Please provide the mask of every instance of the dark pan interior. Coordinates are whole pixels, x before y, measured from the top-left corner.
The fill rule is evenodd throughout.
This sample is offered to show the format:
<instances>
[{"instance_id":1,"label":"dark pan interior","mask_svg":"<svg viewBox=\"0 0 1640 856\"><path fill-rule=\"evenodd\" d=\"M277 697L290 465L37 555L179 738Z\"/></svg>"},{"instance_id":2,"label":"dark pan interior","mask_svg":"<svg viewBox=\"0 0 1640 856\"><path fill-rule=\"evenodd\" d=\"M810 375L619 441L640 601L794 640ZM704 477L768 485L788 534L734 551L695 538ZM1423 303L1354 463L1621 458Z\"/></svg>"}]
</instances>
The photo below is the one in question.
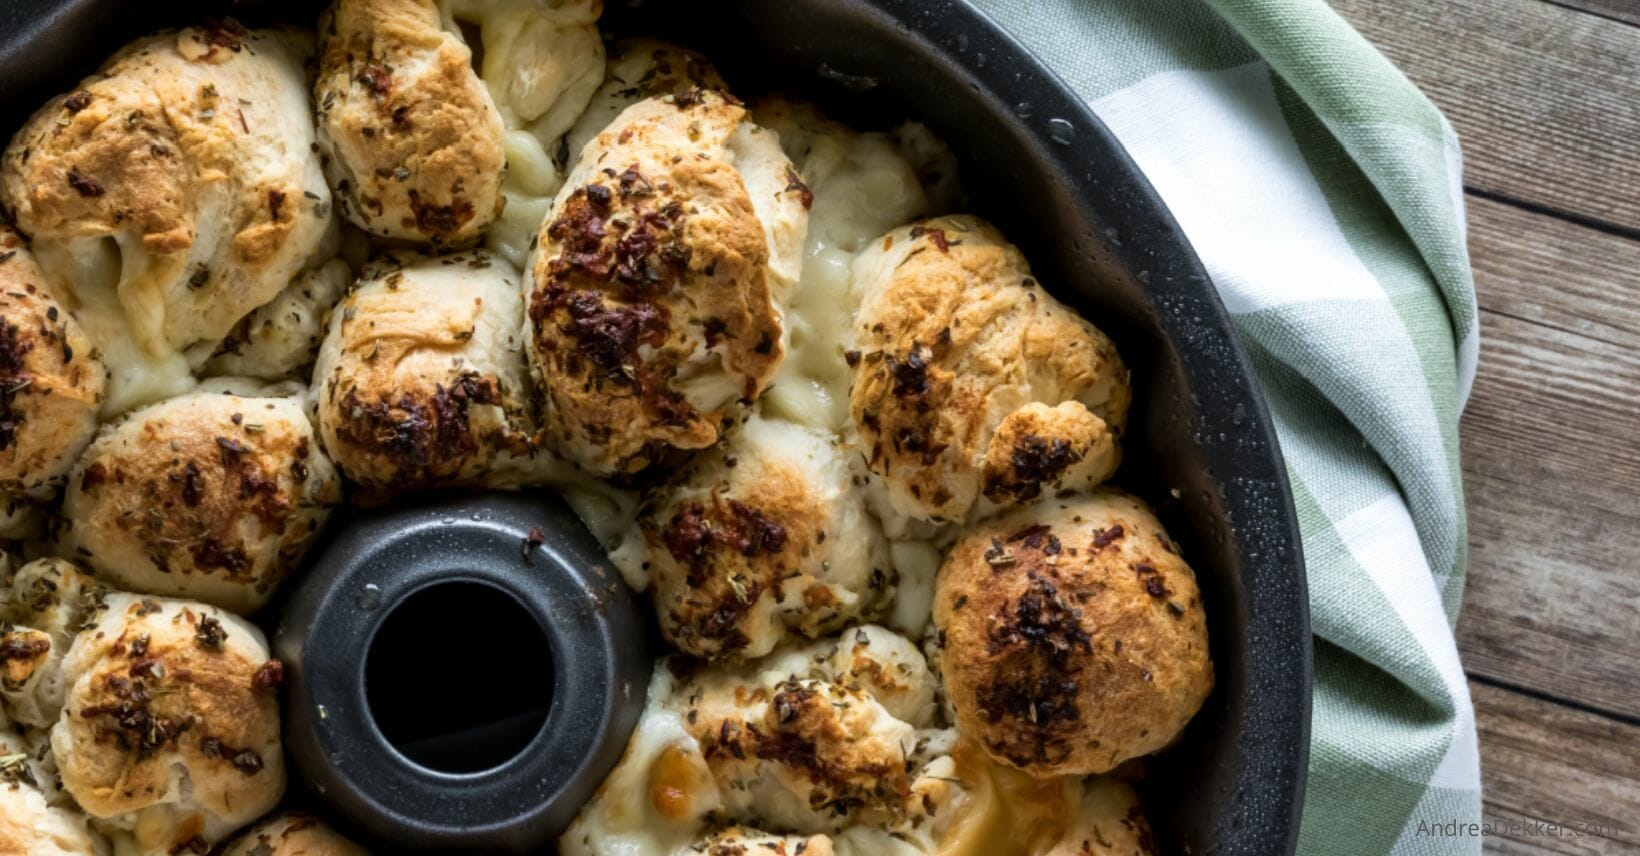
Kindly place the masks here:
<instances>
[{"instance_id":1,"label":"dark pan interior","mask_svg":"<svg viewBox=\"0 0 1640 856\"><path fill-rule=\"evenodd\" d=\"M1134 373L1135 407L1119 483L1152 501L1198 572L1206 601L1218 686L1179 744L1155 760L1145 790L1146 803L1164 853L1266 856L1293 852L1308 753L1311 658L1307 600L1295 516L1273 430L1247 361L1206 275L1170 215L1118 144L1063 84L995 26L961 0L607 0L606 32L661 36L706 51L743 95L782 89L818 102L839 117L871 129L914 117L929 124L957 153L973 211L997 223L1026 252L1042 282L1115 338ZM162 9L118 0L0 0L0 127L8 135L45 98L70 86L123 40L209 11L255 23L282 20L303 23L315 3L174 4ZM1027 120L1012 108L1023 101L1033 105Z\"/></svg>"}]
</instances>

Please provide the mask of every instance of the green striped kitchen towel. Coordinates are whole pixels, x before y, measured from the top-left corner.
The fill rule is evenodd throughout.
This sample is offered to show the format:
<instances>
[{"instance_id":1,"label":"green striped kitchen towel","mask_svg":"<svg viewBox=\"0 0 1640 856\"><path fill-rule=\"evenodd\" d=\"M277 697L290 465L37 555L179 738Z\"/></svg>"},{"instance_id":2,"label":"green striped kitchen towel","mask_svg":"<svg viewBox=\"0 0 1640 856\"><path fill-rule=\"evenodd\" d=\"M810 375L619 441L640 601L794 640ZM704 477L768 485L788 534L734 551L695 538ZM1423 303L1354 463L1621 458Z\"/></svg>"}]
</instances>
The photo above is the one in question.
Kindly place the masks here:
<instances>
[{"instance_id":1,"label":"green striped kitchen towel","mask_svg":"<svg viewBox=\"0 0 1640 856\"><path fill-rule=\"evenodd\" d=\"M1288 465L1306 553L1315 642L1315 687L1312 750L1299 850L1305 856L1480 853L1478 837L1443 837L1432 828L1480 821L1479 767L1473 711L1452 633L1464 576L1467 543L1456 425L1474 374L1478 343L1476 308L1466 249L1459 149L1452 128L1414 86L1321 0L976 0L977 4L1049 62L1111 128L1166 202L1202 258L1258 370Z\"/></svg>"}]
</instances>

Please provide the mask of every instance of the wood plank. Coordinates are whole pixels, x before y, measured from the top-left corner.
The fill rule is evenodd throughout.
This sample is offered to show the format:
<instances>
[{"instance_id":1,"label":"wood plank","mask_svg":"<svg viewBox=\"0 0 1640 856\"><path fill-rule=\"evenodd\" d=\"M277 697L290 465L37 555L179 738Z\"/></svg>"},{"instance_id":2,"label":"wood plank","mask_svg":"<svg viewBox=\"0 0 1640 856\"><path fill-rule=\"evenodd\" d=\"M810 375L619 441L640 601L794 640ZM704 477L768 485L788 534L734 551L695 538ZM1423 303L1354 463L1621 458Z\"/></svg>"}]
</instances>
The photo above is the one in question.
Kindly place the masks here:
<instances>
[{"instance_id":1,"label":"wood plank","mask_svg":"<svg viewBox=\"0 0 1640 856\"><path fill-rule=\"evenodd\" d=\"M1640 0L1544 0L1546 2L1612 18L1629 24L1640 25Z\"/></svg>"},{"instance_id":2,"label":"wood plank","mask_svg":"<svg viewBox=\"0 0 1640 856\"><path fill-rule=\"evenodd\" d=\"M1537 827L1485 839L1485 852L1501 854L1633 854L1640 850L1640 727L1534 698L1472 680L1470 687L1476 706L1483 776L1483 820L1495 825L1536 823L1584 824L1587 832L1599 826L1601 834L1584 836L1531 834Z\"/></svg>"},{"instance_id":3,"label":"wood plank","mask_svg":"<svg viewBox=\"0 0 1640 856\"><path fill-rule=\"evenodd\" d=\"M1471 530L1471 564L1457 637L1469 672L1640 720L1640 554L1640 330L1640 243L1497 203L1470 198L1471 242L1483 317L1480 373L1461 427Z\"/></svg>"},{"instance_id":4,"label":"wood plank","mask_svg":"<svg viewBox=\"0 0 1640 856\"><path fill-rule=\"evenodd\" d=\"M1467 198L1472 266L1476 274L1480 304L1487 309L1608 343L1631 346L1640 341L1640 242L1622 239L1558 219L1471 195Z\"/></svg>"},{"instance_id":5,"label":"wood plank","mask_svg":"<svg viewBox=\"0 0 1640 856\"><path fill-rule=\"evenodd\" d=\"M1467 182L1478 189L1640 232L1640 28L1538 0L1445 0L1436 4L1401 0L1335 0L1334 7L1429 94L1457 129L1465 149Z\"/></svg>"}]
</instances>

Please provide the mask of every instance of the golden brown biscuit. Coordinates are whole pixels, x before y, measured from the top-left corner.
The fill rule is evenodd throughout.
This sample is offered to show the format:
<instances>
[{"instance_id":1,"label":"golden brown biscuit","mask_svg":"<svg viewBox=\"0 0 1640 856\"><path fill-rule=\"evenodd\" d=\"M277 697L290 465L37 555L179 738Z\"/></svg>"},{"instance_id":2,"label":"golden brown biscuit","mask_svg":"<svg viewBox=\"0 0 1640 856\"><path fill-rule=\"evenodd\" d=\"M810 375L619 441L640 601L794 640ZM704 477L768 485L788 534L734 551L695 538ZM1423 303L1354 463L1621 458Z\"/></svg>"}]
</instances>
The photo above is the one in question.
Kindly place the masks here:
<instances>
[{"instance_id":1,"label":"golden brown biscuit","mask_svg":"<svg viewBox=\"0 0 1640 856\"><path fill-rule=\"evenodd\" d=\"M89 338L66 307L56 299L19 235L0 223L0 501L7 503L49 498L61 484L79 454L92 439L107 375Z\"/></svg>"},{"instance_id":2,"label":"golden brown biscuit","mask_svg":"<svg viewBox=\"0 0 1640 856\"><path fill-rule=\"evenodd\" d=\"M299 396L255 397L199 391L141 409L104 431L87 450L72 473L61 513L67 525L60 542L61 555L77 557L117 587L144 593L191 597L244 614L258 608L296 565L342 492L339 477L318 443Z\"/></svg>"},{"instance_id":3,"label":"golden brown biscuit","mask_svg":"<svg viewBox=\"0 0 1640 856\"><path fill-rule=\"evenodd\" d=\"M1092 487L1115 471L1130 394L1127 372L1110 339L1039 287L1022 255L992 227L974 217L942 217L891 231L861 254L852 267L852 294L858 305L849 360L855 365L849 404L859 443L886 493L888 512L910 518L948 522L1047 494Z\"/></svg>"},{"instance_id":4,"label":"golden brown biscuit","mask_svg":"<svg viewBox=\"0 0 1640 856\"><path fill-rule=\"evenodd\" d=\"M366 856L367 850L342 836L317 818L301 812L285 812L263 820L240 835L223 851L222 856Z\"/></svg>"},{"instance_id":5,"label":"golden brown biscuit","mask_svg":"<svg viewBox=\"0 0 1640 856\"><path fill-rule=\"evenodd\" d=\"M529 251L535 244L538 230L564 180L564 172L578 161L584 146L631 105L647 98L680 93L695 88L726 89L725 83L703 57L669 43L643 37L618 41L611 46L605 74L598 78L588 75L583 81L603 80L577 113L562 112L575 123L557 142L523 130L508 132L507 208L487 239L487 246L525 268ZM574 97L583 99L589 96L576 92ZM555 119L552 128L561 127Z\"/></svg>"},{"instance_id":6,"label":"golden brown biscuit","mask_svg":"<svg viewBox=\"0 0 1640 856\"><path fill-rule=\"evenodd\" d=\"M319 252L332 223L330 195L319 166L303 64L313 51L310 37L291 31L249 30L230 22L147 36L124 47L73 92L55 98L34 114L5 151L0 197L43 261L49 250L66 276L117 243L118 299L138 341L152 353L166 353L225 336L241 317L273 297Z\"/></svg>"},{"instance_id":7,"label":"golden brown biscuit","mask_svg":"<svg viewBox=\"0 0 1640 856\"><path fill-rule=\"evenodd\" d=\"M464 245L476 241L502 210L501 182L505 166L502 117L473 68L471 51L457 36L441 29L439 10L432 0L336 0L319 21L319 73L312 90L318 110L320 145L329 158L324 163L344 216L373 235L435 245Z\"/></svg>"},{"instance_id":8,"label":"golden brown biscuit","mask_svg":"<svg viewBox=\"0 0 1640 856\"><path fill-rule=\"evenodd\" d=\"M738 667L705 669L676 690L667 703L680 714L720 792L724 814L735 821L810 834L836 831L851 823L884 824L904 816L912 792L913 750L918 742L914 725L896 717L880 700L903 701L905 697L872 678L868 663L885 670L906 663L906 679L932 687L920 654L906 641L878 626L845 631L838 640L823 640L781 651L769 658ZM884 639L873 651L871 636ZM865 640L850 638L863 632Z\"/></svg>"},{"instance_id":9,"label":"golden brown biscuit","mask_svg":"<svg viewBox=\"0 0 1640 856\"><path fill-rule=\"evenodd\" d=\"M132 838L139 852L201 852L274 807L284 790L285 775L279 735L278 688L284 674L280 662L271 659L260 631L235 615L198 603L115 592L95 625L78 635L62 666L68 690L65 707L50 736L65 791L109 833Z\"/></svg>"},{"instance_id":10,"label":"golden brown biscuit","mask_svg":"<svg viewBox=\"0 0 1640 856\"><path fill-rule=\"evenodd\" d=\"M530 455L533 429L528 374L523 353L523 304L515 273L505 262L477 251L455 255L384 257L364 271L359 286L336 307L315 368L313 393L326 449L349 477L371 488L404 490L449 483L503 483L514 477L506 467L510 459Z\"/></svg>"},{"instance_id":11,"label":"golden brown biscuit","mask_svg":"<svg viewBox=\"0 0 1640 856\"><path fill-rule=\"evenodd\" d=\"M693 715L690 729L717 783L729 815L812 833L833 830L851 821L883 822L900 812L910 791L905 751L914 741L914 731L889 715L865 695L819 680L788 680L742 690L738 700L733 686L703 685L686 709L686 720Z\"/></svg>"},{"instance_id":12,"label":"golden brown biscuit","mask_svg":"<svg viewBox=\"0 0 1640 856\"><path fill-rule=\"evenodd\" d=\"M951 549L938 575L933 616L938 632L940 670L959 730L998 760L1037 775L1101 773L1170 744L1201 705L1213 684L1205 617L1194 575L1151 511L1132 496L1105 490L1089 496L1047 501L1018 510L968 532Z\"/></svg>"},{"instance_id":13,"label":"golden brown biscuit","mask_svg":"<svg viewBox=\"0 0 1640 856\"><path fill-rule=\"evenodd\" d=\"M898 633L875 624L865 624L849 628L834 636L812 641L787 643L749 668L760 674L773 674L784 678L823 680L869 696L891 716L918 729L926 729L934 726L936 682L923 654L915 644Z\"/></svg>"},{"instance_id":14,"label":"golden brown biscuit","mask_svg":"<svg viewBox=\"0 0 1640 856\"><path fill-rule=\"evenodd\" d=\"M630 473L714 443L737 404L758 397L785 354L778 302L796 281L807 214L791 168L773 134L752 125L744 109L720 93L692 91L634 105L588 145L541 231L533 268L531 360L546 389L548 434L562 455L597 474Z\"/></svg>"},{"instance_id":15,"label":"golden brown biscuit","mask_svg":"<svg viewBox=\"0 0 1640 856\"><path fill-rule=\"evenodd\" d=\"M987 444L980 474L984 497L993 503L1003 504L1079 487L1096 485L1109 475L1117 459L1116 437L1106 422L1078 401L1065 401L1053 407L1037 401L1025 405L1004 417Z\"/></svg>"},{"instance_id":16,"label":"golden brown biscuit","mask_svg":"<svg viewBox=\"0 0 1640 856\"><path fill-rule=\"evenodd\" d=\"M699 459L652 495L639 517L656 605L664 635L674 646L699 657L757 657L769 652L789 629L812 638L833 631L850 622L876 617L892 598L895 585L886 541L876 520L867 513L850 459L827 433L786 422L753 416L733 433L725 444Z\"/></svg>"}]
</instances>

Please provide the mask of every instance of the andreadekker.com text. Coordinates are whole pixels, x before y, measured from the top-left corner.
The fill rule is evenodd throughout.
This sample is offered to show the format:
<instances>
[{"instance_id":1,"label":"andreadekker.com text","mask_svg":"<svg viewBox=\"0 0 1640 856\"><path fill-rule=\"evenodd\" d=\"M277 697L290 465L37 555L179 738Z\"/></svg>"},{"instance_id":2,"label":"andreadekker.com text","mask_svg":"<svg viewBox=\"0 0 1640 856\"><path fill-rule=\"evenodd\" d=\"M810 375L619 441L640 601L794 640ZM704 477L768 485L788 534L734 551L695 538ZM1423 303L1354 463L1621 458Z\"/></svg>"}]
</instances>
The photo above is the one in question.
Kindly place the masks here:
<instances>
[{"instance_id":1,"label":"andreadekker.com text","mask_svg":"<svg viewBox=\"0 0 1640 856\"><path fill-rule=\"evenodd\" d=\"M1582 822L1556 822L1537 820L1490 820L1477 823L1452 820L1441 822L1420 819L1414 832L1417 837L1449 837L1578 838L1585 837L1612 838L1615 829L1609 824Z\"/></svg>"}]
</instances>

